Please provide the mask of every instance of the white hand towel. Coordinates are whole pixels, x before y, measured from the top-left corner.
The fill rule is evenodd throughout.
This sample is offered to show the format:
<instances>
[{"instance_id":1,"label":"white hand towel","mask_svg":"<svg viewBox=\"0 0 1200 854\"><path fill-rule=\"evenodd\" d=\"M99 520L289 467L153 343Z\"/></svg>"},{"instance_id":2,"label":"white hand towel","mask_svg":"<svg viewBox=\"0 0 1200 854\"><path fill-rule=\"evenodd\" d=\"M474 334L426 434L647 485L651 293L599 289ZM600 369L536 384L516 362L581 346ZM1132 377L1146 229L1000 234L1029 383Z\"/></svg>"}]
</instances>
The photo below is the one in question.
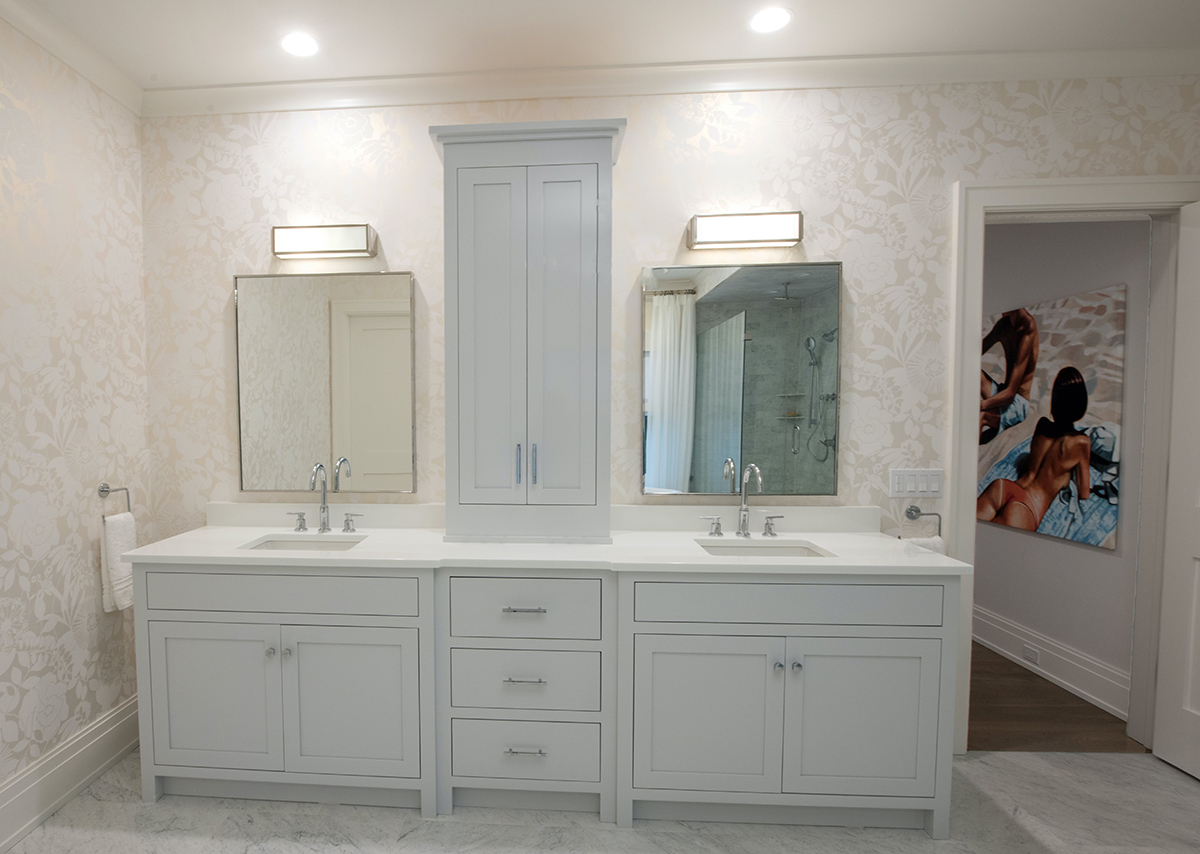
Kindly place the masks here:
<instances>
[{"instance_id":1,"label":"white hand towel","mask_svg":"<svg viewBox=\"0 0 1200 854\"><path fill-rule=\"evenodd\" d=\"M127 512L105 516L101 548L102 597L104 610L108 612L129 608L133 605L132 572L131 564L121 559L121 555L136 548L136 523L131 513Z\"/></svg>"},{"instance_id":2,"label":"white hand towel","mask_svg":"<svg viewBox=\"0 0 1200 854\"><path fill-rule=\"evenodd\" d=\"M939 554L946 555L947 549L945 542L942 537L938 536L932 537L917 537L905 539L905 542L923 548L930 550Z\"/></svg>"}]
</instances>

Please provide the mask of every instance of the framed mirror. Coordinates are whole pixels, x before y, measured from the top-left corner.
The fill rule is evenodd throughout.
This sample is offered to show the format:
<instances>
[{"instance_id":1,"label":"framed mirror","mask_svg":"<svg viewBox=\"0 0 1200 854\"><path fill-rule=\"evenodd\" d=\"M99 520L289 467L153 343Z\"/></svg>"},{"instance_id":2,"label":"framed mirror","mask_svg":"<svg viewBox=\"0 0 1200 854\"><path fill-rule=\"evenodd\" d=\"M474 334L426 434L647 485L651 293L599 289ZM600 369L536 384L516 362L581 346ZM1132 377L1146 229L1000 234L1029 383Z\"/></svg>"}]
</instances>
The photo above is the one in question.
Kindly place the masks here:
<instances>
[{"instance_id":1,"label":"framed mirror","mask_svg":"<svg viewBox=\"0 0 1200 854\"><path fill-rule=\"evenodd\" d=\"M344 456L349 462L340 472L340 492L414 492L415 485L412 302L411 274L373 272L313 275L237 276L235 282L241 474L242 491L308 491L313 464L323 462L332 489L335 462Z\"/></svg>"},{"instance_id":2,"label":"framed mirror","mask_svg":"<svg viewBox=\"0 0 1200 854\"><path fill-rule=\"evenodd\" d=\"M836 495L837 487L841 262L739 266L674 266L643 269L643 494L707 494L739 492L743 467L752 462L761 469L765 495Z\"/></svg>"}]
</instances>

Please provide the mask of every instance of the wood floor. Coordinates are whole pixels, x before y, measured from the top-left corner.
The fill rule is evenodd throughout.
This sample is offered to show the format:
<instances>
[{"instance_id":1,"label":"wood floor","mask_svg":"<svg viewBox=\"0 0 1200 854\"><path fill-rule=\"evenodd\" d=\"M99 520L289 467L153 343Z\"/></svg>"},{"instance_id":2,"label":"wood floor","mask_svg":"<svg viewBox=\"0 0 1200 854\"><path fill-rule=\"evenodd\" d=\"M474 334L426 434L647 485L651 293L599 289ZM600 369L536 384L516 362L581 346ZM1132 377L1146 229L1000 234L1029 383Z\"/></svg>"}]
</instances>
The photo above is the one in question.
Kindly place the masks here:
<instances>
[{"instance_id":1,"label":"wood floor","mask_svg":"<svg viewBox=\"0 0 1200 854\"><path fill-rule=\"evenodd\" d=\"M972 657L968 750L1002 751L1145 753L1145 747L1125 734L1125 722L978 643L972 643Z\"/></svg>"}]
</instances>

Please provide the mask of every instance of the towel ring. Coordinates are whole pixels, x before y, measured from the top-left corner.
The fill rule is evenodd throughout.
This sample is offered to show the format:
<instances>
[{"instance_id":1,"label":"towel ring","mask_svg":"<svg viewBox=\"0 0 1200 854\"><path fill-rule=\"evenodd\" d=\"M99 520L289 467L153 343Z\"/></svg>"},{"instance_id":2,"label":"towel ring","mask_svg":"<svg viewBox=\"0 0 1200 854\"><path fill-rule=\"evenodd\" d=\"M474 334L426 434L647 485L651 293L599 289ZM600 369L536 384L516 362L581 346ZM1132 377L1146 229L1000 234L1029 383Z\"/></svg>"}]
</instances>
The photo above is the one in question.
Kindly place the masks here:
<instances>
[{"instance_id":1,"label":"towel ring","mask_svg":"<svg viewBox=\"0 0 1200 854\"><path fill-rule=\"evenodd\" d=\"M132 512L130 498L129 489L124 487L112 487L106 482L100 482L97 492L102 499L107 498L112 492L124 492L127 506L127 512Z\"/></svg>"},{"instance_id":2,"label":"towel ring","mask_svg":"<svg viewBox=\"0 0 1200 854\"><path fill-rule=\"evenodd\" d=\"M935 512L922 512L917 505L909 505L905 511L905 517L911 521L914 521L922 517L929 516L933 516L937 518L938 524L937 536L942 536L942 518L940 514Z\"/></svg>"}]
</instances>

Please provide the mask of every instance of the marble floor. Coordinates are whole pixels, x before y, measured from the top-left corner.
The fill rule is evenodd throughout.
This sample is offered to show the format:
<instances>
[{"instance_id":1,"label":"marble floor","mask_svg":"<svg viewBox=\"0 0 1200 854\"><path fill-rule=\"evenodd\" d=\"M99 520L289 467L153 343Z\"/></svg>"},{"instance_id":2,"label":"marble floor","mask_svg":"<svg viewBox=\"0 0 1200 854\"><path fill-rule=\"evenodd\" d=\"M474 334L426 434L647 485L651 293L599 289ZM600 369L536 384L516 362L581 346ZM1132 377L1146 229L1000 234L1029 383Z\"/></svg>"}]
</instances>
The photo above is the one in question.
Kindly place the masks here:
<instances>
[{"instance_id":1,"label":"marble floor","mask_svg":"<svg viewBox=\"0 0 1200 854\"><path fill-rule=\"evenodd\" d=\"M968 753L955 762L951 840L935 842L920 831L649 821L623 831L583 813L458 808L454 815L426 821L414 810L211 799L166 796L154 805L141 803L137 753L127 757L15 846L12 854L262 854L380 852L412 854L746 854L864 854L939 852L950 854L1158 854L1200 851L1200 782L1145 754Z\"/></svg>"}]
</instances>

